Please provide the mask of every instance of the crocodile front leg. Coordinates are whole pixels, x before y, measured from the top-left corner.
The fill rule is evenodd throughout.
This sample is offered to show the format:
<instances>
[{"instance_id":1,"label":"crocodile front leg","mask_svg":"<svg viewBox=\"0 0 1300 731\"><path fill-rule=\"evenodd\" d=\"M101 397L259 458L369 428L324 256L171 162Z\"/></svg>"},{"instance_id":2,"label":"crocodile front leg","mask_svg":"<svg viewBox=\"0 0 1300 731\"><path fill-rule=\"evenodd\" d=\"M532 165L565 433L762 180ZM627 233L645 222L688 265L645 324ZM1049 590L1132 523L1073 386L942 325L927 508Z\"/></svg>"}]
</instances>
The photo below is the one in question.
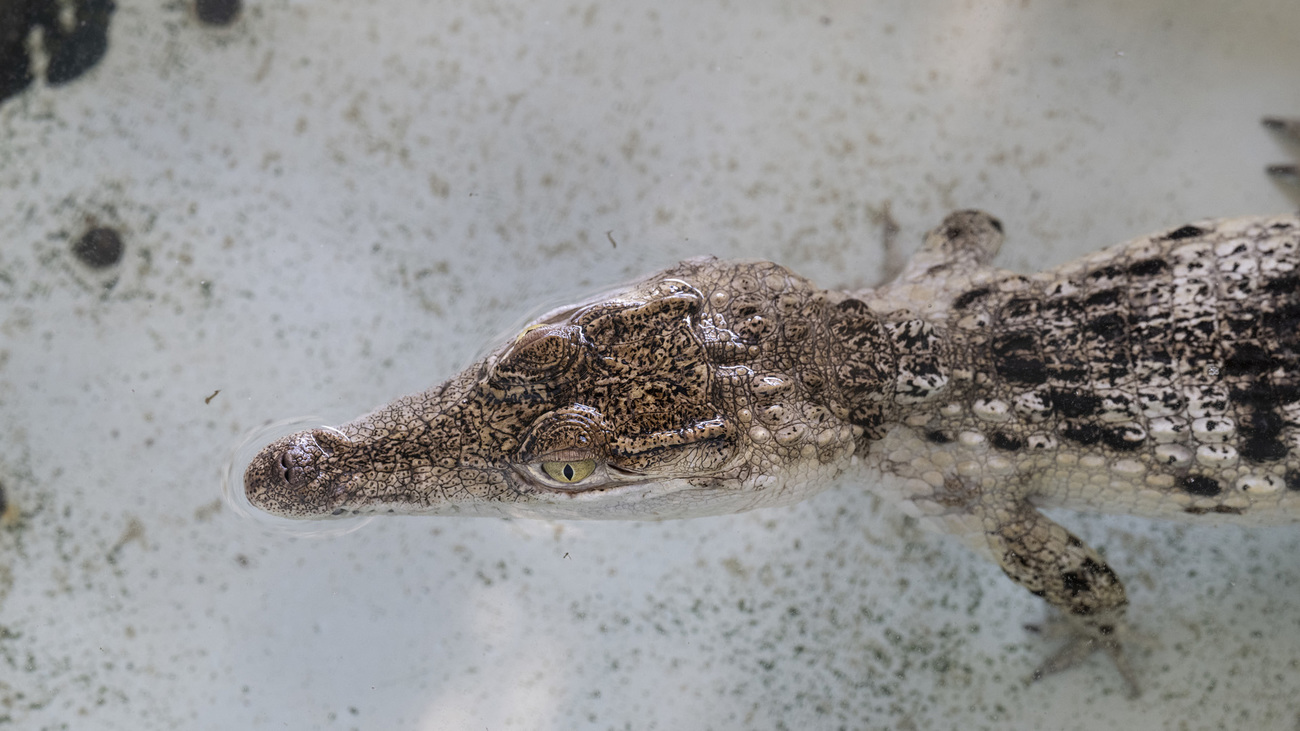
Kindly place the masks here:
<instances>
[{"instance_id":1,"label":"crocodile front leg","mask_svg":"<svg viewBox=\"0 0 1300 731\"><path fill-rule=\"evenodd\" d=\"M981 496L973 511L979 516L990 553L1008 577L1061 612L1068 629L1066 643L1034 672L1034 679L1071 667L1098 650L1104 651L1113 661L1127 684L1129 697L1136 697L1138 690L1136 679L1124 656L1121 644L1127 596L1121 581L1096 551L1066 529L1042 514L1025 499L995 493Z\"/></svg>"}]
</instances>

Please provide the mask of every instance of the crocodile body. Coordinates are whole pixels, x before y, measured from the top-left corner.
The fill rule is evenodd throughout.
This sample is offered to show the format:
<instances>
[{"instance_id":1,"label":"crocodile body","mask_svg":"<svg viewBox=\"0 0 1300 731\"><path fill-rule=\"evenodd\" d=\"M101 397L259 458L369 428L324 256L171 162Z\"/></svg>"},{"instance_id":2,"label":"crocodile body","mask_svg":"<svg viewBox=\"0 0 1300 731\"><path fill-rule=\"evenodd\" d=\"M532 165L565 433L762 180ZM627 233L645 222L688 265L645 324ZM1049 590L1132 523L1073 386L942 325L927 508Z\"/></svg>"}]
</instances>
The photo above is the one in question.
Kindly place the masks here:
<instances>
[{"instance_id":1,"label":"crocodile body","mask_svg":"<svg viewBox=\"0 0 1300 731\"><path fill-rule=\"evenodd\" d=\"M1051 271L1027 277L988 266L1002 239L1001 224L986 214L969 210L948 216L894 281L873 291L825 291L775 263L692 259L619 291L544 315L482 361L439 387L403 399L335 430L319 429L286 437L266 447L245 471L246 494L254 506L300 519L370 513L644 519L693 517L788 503L814 495L848 471L943 532L960 536L1068 618L1074 636L1041 670L1058 670L1096 649L1105 649L1133 683L1119 648L1126 598L1122 584L1098 553L1038 511L1049 506L1166 518L1270 524L1300 522L1300 215L1201 221L1113 247Z\"/></svg>"}]
</instances>

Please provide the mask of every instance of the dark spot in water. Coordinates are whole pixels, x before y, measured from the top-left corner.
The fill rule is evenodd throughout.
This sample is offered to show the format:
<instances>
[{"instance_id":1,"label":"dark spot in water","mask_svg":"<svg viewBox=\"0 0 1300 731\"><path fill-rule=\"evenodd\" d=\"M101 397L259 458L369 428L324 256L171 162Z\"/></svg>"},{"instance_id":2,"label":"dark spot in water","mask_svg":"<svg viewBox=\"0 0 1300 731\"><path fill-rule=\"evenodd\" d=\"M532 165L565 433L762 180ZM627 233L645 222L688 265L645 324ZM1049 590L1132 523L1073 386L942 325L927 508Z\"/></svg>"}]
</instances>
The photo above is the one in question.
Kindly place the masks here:
<instances>
[{"instance_id":1,"label":"dark spot in water","mask_svg":"<svg viewBox=\"0 0 1300 731\"><path fill-rule=\"evenodd\" d=\"M108 26L116 5L110 0L72 0L66 3L55 0L0 0L0 101L20 92L34 79L26 45L29 33L36 28L42 28L43 50L47 58L46 79L53 86L72 81L97 64L107 52ZM72 23L70 29L60 19L66 8L71 11Z\"/></svg>"},{"instance_id":2,"label":"dark spot in water","mask_svg":"<svg viewBox=\"0 0 1300 731\"><path fill-rule=\"evenodd\" d=\"M1188 475L1182 479L1180 484L1184 490L1190 494L1203 497L1212 497L1218 495L1222 491L1219 482L1213 478L1197 475Z\"/></svg>"},{"instance_id":3,"label":"dark spot in water","mask_svg":"<svg viewBox=\"0 0 1300 731\"><path fill-rule=\"evenodd\" d=\"M1169 233L1165 238L1168 240L1179 240L1197 237L1204 235L1207 231L1191 225L1186 225Z\"/></svg>"},{"instance_id":4,"label":"dark spot in water","mask_svg":"<svg viewBox=\"0 0 1300 731\"><path fill-rule=\"evenodd\" d=\"M82 263L94 269L103 269L117 264L121 259L124 247L120 236L116 230L108 227L95 227L86 232L73 244L72 252Z\"/></svg>"},{"instance_id":5,"label":"dark spot in water","mask_svg":"<svg viewBox=\"0 0 1300 731\"><path fill-rule=\"evenodd\" d=\"M219 26L229 25L235 21L242 8L242 0L195 0L195 9L198 19L205 24Z\"/></svg>"}]
</instances>

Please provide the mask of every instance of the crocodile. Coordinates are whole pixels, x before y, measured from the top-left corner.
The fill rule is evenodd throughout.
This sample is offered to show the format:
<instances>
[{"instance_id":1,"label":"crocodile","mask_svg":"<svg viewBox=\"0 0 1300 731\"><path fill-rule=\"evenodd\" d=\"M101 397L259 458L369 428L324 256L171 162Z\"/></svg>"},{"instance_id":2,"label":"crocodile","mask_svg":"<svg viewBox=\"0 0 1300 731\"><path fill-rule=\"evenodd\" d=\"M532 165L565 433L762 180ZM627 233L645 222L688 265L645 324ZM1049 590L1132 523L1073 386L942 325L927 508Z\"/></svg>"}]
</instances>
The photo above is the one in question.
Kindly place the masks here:
<instances>
[{"instance_id":1,"label":"crocodile","mask_svg":"<svg viewBox=\"0 0 1300 731\"><path fill-rule=\"evenodd\" d=\"M667 519L712 515L793 503L818 493L850 472L931 528L959 537L1063 616L1068 638L1033 674L1039 678L1103 650L1117 666L1131 695L1138 689L1124 651L1127 595L1117 575L1098 552L1040 511L1051 507L1162 518L1261 525L1300 522L1300 215L1203 220L1146 236L1029 277L989 266L1003 239L1003 225L987 213L970 210L947 215L895 279L878 288L852 292L824 290L776 263L694 258L617 290L549 312L453 379L338 427L302 431L266 445L245 470L245 493L251 504L274 515L308 519L367 514L514 516L553 519Z\"/></svg>"}]
</instances>

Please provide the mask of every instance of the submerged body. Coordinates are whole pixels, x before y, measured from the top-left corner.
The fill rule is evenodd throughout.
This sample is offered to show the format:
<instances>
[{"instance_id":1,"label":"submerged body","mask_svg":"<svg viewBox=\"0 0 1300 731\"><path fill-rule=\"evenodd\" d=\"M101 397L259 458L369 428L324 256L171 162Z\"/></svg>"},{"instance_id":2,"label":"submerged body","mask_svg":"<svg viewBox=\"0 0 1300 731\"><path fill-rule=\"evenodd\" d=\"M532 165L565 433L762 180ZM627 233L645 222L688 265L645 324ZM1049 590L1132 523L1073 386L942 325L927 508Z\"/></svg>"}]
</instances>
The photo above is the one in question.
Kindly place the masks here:
<instances>
[{"instance_id":1,"label":"submerged body","mask_svg":"<svg viewBox=\"0 0 1300 731\"><path fill-rule=\"evenodd\" d=\"M1168 518L1277 524L1300 520L1300 216L1200 221L1106 250L1048 272L1025 277L988 266L1001 241L1001 224L985 213L966 211L950 215L891 284L861 292L824 291L775 263L693 259L618 291L545 315L482 361L441 386L399 401L337 429L302 432L266 446L245 472L245 490L252 504L277 514L308 519L355 513L510 515L550 518L662 519L732 512L804 500L850 469L936 528L960 536L1069 618L1076 635L1042 670L1055 670L1100 647L1126 671L1118 639L1127 598L1119 580L1096 552L1037 510L1047 506Z\"/></svg>"}]
</instances>

